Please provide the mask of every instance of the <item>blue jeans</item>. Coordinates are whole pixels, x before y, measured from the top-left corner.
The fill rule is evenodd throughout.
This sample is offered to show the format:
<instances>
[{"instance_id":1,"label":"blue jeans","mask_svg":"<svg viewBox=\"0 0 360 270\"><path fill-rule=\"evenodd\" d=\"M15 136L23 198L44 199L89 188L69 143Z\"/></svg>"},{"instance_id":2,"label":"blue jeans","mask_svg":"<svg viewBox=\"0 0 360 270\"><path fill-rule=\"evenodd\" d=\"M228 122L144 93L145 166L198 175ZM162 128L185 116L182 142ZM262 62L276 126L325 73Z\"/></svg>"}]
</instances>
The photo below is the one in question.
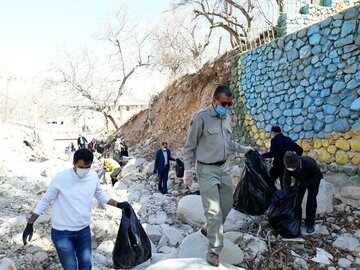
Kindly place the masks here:
<instances>
[{"instance_id":1,"label":"blue jeans","mask_svg":"<svg viewBox=\"0 0 360 270\"><path fill-rule=\"evenodd\" d=\"M87 227L79 231L60 231L53 228L51 230L51 237L57 251L62 267L66 270L90 270L92 266L91 234L89 225Z\"/></svg>"}]
</instances>

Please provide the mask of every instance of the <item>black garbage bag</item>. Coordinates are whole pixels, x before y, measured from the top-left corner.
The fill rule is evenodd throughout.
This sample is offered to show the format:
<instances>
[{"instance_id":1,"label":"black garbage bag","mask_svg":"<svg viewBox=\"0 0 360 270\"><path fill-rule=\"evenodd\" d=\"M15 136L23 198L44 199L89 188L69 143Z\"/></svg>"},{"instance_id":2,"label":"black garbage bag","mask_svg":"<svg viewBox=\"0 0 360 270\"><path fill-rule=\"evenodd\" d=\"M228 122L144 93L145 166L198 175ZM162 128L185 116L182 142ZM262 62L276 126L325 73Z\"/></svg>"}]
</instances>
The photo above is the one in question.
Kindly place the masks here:
<instances>
[{"instance_id":1,"label":"black garbage bag","mask_svg":"<svg viewBox=\"0 0 360 270\"><path fill-rule=\"evenodd\" d=\"M301 219L294 216L294 210L297 193L297 190L292 191L291 193L287 194L282 190L277 190L274 194L271 206L270 206L268 214L269 223L271 224L275 231L285 238L294 238L299 236L301 232L300 228L301 226Z\"/></svg>"},{"instance_id":2,"label":"black garbage bag","mask_svg":"<svg viewBox=\"0 0 360 270\"><path fill-rule=\"evenodd\" d=\"M146 261L151 258L151 246L150 241L139 221L132 207L129 204L129 207L125 207L122 211L122 216L120 224L116 241L113 252L113 263L115 269L129 269L134 267Z\"/></svg>"},{"instance_id":3,"label":"black garbage bag","mask_svg":"<svg viewBox=\"0 0 360 270\"><path fill-rule=\"evenodd\" d=\"M184 164L182 160L181 162L181 160L177 158L176 160L175 158L176 163L175 168L176 176L179 177L179 178L184 176Z\"/></svg>"},{"instance_id":4,"label":"black garbage bag","mask_svg":"<svg viewBox=\"0 0 360 270\"><path fill-rule=\"evenodd\" d=\"M260 154L256 151L250 151L244 156L246 157L244 169L242 173L241 179L238 184L233 195L234 202L233 207L237 210L243 213L251 215L259 215L263 214L267 210L271 203L272 193L274 187L272 179L268 171L264 160Z\"/></svg>"}]
</instances>

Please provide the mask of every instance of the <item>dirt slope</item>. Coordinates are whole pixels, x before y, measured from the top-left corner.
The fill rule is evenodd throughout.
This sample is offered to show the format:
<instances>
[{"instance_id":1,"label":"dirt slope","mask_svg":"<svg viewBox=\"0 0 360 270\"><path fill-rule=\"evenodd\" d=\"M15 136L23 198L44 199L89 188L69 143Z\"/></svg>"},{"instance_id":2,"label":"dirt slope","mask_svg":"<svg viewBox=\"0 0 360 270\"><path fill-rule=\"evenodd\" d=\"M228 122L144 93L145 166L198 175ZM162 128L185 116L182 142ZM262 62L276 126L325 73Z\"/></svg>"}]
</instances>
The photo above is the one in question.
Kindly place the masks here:
<instances>
[{"instance_id":1,"label":"dirt slope","mask_svg":"<svg viewBox=\"0 0 360 270\"><path fill-rule=\"evenodd\" d=\"M118 134L124 134L128 146L137 146L146 140L151 139L149 151L155 150L162 141L167 141L172 149L176 149L182 147L185 139L187 130L192 114L200 108L210 104L211 100L211 96L217 84L230 84L230 60L234 53L233 51L225 54L213 61L206 63L197 73L184 75L166 87L163 91L153 98L148 109L142 111L127 121L120 129Z\"/></svg>"}]
</instances>

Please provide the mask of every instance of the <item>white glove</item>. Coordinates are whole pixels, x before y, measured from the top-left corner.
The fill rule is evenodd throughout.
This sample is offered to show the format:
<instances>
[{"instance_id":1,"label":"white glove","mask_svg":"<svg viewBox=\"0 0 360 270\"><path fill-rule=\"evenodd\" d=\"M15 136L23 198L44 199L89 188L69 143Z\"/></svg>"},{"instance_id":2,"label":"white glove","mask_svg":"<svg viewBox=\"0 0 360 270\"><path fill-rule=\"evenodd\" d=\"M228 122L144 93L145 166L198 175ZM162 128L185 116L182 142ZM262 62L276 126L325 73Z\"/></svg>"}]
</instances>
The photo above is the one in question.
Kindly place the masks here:
<instances>
[{"instance_id":1,"label":"white glove","mask_svg":"<svg viewBox=\"0 0 360 270\"><path fill-rule=\"evenodd\" d=\"M255 151L256 150L252 147L246 147L245 150L245 154L246 154L251 151Z\"/></svg>"},{"instance_id":2,"label":"white glove","mask_svg":"<svg viewBox=\"0 0 360 270\"><path fill-rule=\"evenodd\" d=\"M184 172L184 176L183 178L184 184L188 186L189 187L191 187L193 183L193 174L192 170L185 170Z\"/></svg>"}]
</instances>

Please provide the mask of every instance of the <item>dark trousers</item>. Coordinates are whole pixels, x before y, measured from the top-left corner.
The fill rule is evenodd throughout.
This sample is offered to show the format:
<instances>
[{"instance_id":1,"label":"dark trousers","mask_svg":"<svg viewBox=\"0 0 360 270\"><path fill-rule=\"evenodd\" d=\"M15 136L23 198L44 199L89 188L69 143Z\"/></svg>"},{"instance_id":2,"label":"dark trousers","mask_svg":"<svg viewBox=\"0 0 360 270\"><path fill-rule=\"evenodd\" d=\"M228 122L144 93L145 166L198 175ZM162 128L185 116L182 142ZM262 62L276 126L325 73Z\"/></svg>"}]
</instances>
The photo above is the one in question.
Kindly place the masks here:
<instances>
[{"instance_id":1,"label":"dark trousers","mask_svg":"<svg viewBox=\"0 0 360 270\"><path fill-rule=\"evenodd\" d=\"M269 172L275 184L276 181L279 177L280 181L281 189L283 189L283 181L284 171L284 167L276 166L274 166L270 168Z\"/></svg>"},{"instance_id":2,"label":"dark trousers","mask_svg":"<svg viewBox=\"0 0 360 270\"><path fill-rule=\"evenodd\" d=\"M315 223L315 217L317 206L317 202L316 197L318 193L320 182L320 181L316 184L311 186L305 187L298 187L298 191L297 193L294 212L295 212L295 217L302 218L302 208L301 206L306 189L308 190L308 194L306 206L306 214L305 225L308 226L313 226Z\"/></svg>"},{"instance_id":3,"label":"dark trousers","mask_svg":"<svg viewBox=\"0 0 360 270\"><path fill-rule=\"evenodd\" d=\"M169 172L166 168L166 170L160 172L159 170L158 175L158 190L163 194L167 193L167 189L168 173Z\"/></svg>"}]
</instances>

